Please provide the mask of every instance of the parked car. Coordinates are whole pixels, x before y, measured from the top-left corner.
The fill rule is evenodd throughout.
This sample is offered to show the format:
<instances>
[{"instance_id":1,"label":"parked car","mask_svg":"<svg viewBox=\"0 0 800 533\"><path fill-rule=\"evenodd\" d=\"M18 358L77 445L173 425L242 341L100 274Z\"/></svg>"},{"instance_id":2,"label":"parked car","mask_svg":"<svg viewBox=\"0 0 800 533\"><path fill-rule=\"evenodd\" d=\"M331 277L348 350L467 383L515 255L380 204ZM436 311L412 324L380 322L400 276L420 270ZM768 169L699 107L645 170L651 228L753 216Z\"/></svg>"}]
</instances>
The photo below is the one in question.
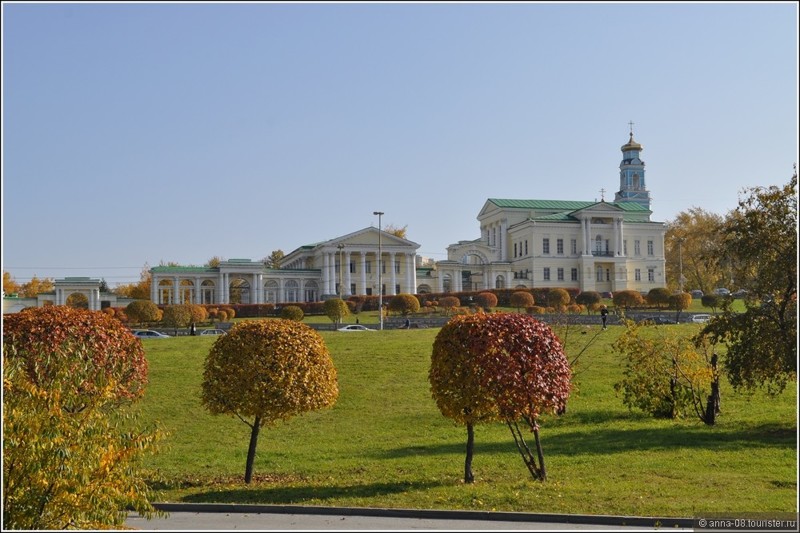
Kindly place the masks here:
<instances>
[{"instance_id":1,"label":"parked car","mask_svg":"<svg viewBox=\"0 0 800 533\"><path fill-rule=\"evenodd\" d=\"M746 297L748 292L748 291L744 289L740 289L738 290L733 292L731 296L736 299L742 299Z\"/></svg>"},{"instance_id":2,"label":"parked car","mask_svg":"<svg viewBox=\"0 0 800 533\"><path fill-rule=\"evenodd\" d=\"M691 317L691 322L696 323L706 323L712 318L710 314L696 314Z\"/></svg>"},{"instance_id":3,"label":"parked car","mask_svg":"<svg viewBox=\"0 0 800 533\"><path fill-rule=\"evenodd\" d=\"M713 292L718 295L721 296L728 296L732 293L726 288L715 288Z\"/></svg>"},{"instance_id":4,"label":"parked car","mask_svg":"<svg viewBox=\"0 0 800 533\"><path fill-rule=\"evenodd\" d=\"M693 299L698 299L703 298L704 294L702 290L696 289L698 290L692 290L690 293Z\"/></svg>"},{"instance_id":5,"label":"parked car","mask_svg":"<svg viewBox=\"0 0 800 533\"><path fill-rule=\"evenodd\" d=\"M348 325L338 329L338 331L346 332L361 331L376 331L374 330L366 327L362 325L354 324L352 325Z\"/></svg>"},{"instance_id":6,"label":"parked car","mask_svg":"<svg viewBox=\"0 0 800 533\"><path fill-rule=\"evenodd\" d=\"M134 330L133 335L140 338L171 338L171 336L166 334L161 333L157 331L151 330Z\"/></svg>"},{"instance_id":7,"label":"parked car","mask_svg":"<svg viewBox=\"0 0 800 533\"><path fill-rule=\"evenodd\" d=\"M200 332L201 337L202 336L209 335L223 335L227 333L223 330L219 329L207 329Z\"/></svg>"},{"instance_id":8,"label":"parked car","mask_svg":"<svg viewBox=\"0 0 800 533\"><path fill-rule=\"evenodd\" d=\"M601 295L602 298L608 299L612 299L613 297L613 293L611 292L602 292Z\"/></svg>"}]
</instances>

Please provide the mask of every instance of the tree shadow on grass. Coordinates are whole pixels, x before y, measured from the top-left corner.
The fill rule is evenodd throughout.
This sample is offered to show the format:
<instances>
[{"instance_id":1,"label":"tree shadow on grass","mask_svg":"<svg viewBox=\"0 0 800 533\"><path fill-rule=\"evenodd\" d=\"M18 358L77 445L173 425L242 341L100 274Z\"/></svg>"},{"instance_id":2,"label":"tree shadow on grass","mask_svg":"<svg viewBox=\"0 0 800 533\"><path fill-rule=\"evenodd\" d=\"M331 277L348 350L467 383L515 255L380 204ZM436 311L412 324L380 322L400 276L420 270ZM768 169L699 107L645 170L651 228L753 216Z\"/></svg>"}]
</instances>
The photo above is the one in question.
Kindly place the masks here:
<instances>
[{"instance_id":1,"label":"tree shadow on grass","mask_svg":"<svg viewBox=\"0 0 800 533\"><path fill-rule=\"evenodd\" d=\"M577 431L570 431L563 428L550 428L543 426L540 432L542 444L547 454L569 456L614 454L635 451L646 451L680 449L705 449L713 451L730 451L759 448L797 448L797 431L794 427L771 425L733 429L706 426L700 423L695 426L648 427L644 428L614 427L612 423L598 425ZM411 446L395 448L380 452L377 457L387 459L421 455L465 454L466 439L443 444ZM475 454L516 451L509 435L509 441L480 442L476 437Z\"/></svg>"},{"instance_id":2,"label":"tree shadow on grass","mask_svg":"<svg viewBox=\"0 0 800 533\"><path fill-rule=\"evenodd\" d=\"M317 484L306 484L294 486L240 486L213 490L184 496L180 501L190 503L249 503L272 504L301 504L311 502L322 502L333 499L340 500L344 498L369 498L413 491L423 491L442 485L438 482L417 482L399 481L392 483L371 483L355 485Z\"/></svg>"}]
</instances>

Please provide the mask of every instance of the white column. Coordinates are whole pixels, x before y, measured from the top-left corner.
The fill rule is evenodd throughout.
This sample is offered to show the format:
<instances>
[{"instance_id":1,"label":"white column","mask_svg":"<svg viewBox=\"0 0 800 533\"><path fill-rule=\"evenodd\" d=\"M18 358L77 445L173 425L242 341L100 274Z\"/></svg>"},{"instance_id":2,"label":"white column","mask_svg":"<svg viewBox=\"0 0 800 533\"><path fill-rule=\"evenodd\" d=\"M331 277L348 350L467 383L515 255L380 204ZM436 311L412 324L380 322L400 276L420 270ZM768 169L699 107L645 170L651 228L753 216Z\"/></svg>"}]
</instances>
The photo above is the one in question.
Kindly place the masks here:
<instances>
[{"instance_id":1,"label":"white column","mask_svg":"<svg viewBox=\"0 0 800 533\"><path fill-rule=\"evenodd\" d=\"M624 220L620 217L618 224L618 231L619 253L620 255L624 255L624 234L623 230Z\"/></svg>"},{"instance_id":2,"label":"white column","mask_svg":"<svg viewBox=\"0 0 800 533\"><path fill-rule=\"evenodd\" d=\"M329 278L329 285L331 293L335 293L336 282L335 259L335 252L328 252L329 258L328 262L329 266L328 274Z\"/></svg>"},{"instance_id":3,"label":"white column","mask_svg":"<svg viewBox=\"0 0 800 533\"><path fill-rule=\"evenodd\" d=\"M390 278L391 280L391 288L389 292L390 295L397 295L396 288L396 256L395 252L389 252L389 261L391 272Z\"/></svg>"},{"instance_id":4,"label":"white column","mask_svg":"<svg viewBox=\"0 0 800 533\"><path fill-rule=\"evenodd\" d=\"M156 275L151 273L151 301L156 304L159 304L158 297L159 296L158 291L158 283L159 281Z\"/></svg>"},{"instance_id":5,"label":"white column","mask_svg":"<svg viewBox=\"0 0 800 533\"><path fill-rule=\"evenodd\" d=\"M179 298L180 298L180 280L177 276L173 278L173 289L172 304L175 305L182 303Z\"/></svg>"},{"instance_id":6,"label":"white column","mask_svg":"<svg viewBox=\"0 0 800 533\"><path fill-rule=\"evenodd\" d=\"M350 266L351 260L351 252L346 250L345 255L345 264L342 268L346 268L345 273L345 286L343 289L343 294L345 297L351 295L350 289L351 283L352 285L351 278Z\"/></svg>"},{"instance_id":7,"label":"white column","mask_svg":"<svg viewBox=\"0 0 800 533\"><path fill-rule=\"evenodd\" d=\"M406 262L405 260L406 276L406 288L405 292L412 294L416 294L416 284L413 278L415 277L415 255L410 253L405 254Z\"/></svg>"},{"instance_id":8,"label":"white column","mask_svg":"<svg viewBox=\"0 0 800 533\"><path fill-rule=\"evenodd\" d=\"M328 274L328 267L329 257L327 253L323 253L323 266L322 270L323 286L323 294L330 294L330 289L329 284L330 280Z\"/></svg>"},{"instance_id":9,"label":"white column","mask_svg":"<svg viewBox=\"0 0 800 533\"><path fill-rule=\"evenodd\" d=\"M508 253L507 230L507 219L503 219L500 224L501 238L501 247L500 260L503 261L507 260Z\"/></svg>"},{"instance_id":10,"label":"white column","mask_svg":"<svg viewBox=\"0 0 800 533\"><path fill-rule=\"evenodd\" d=\"M366 252L362 251L360 252L361 256L360 266L361 268L361 289L357 293L365 295L367 294L367 289L366 266Z\"/></svg>"}]
</instances>

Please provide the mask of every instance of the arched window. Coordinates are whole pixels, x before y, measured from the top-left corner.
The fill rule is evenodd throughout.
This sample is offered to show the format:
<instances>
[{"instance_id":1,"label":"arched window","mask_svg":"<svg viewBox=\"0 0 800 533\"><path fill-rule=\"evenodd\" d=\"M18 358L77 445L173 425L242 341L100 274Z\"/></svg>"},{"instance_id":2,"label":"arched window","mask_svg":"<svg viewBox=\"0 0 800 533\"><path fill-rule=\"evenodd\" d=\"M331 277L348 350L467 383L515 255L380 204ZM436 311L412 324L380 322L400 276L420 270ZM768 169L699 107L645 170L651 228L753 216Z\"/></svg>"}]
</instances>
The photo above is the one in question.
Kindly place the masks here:
<instances>
[{"instance_id":1,"label":"arched window","mask_svg":"<svg viewBox=\"0 0 800 533\"><path fill-rule=\"evenodd\" d=\"M201 304L215 304L215 285L213 281L209 280L206 280L201 283Z\"/></svg>"},{"instance_id":2,"label":"arched window","mask_svg":"<svg viewBox=\"0 0 800 533\"><path fill-rule=\"evenodd\" d=\"M231 280L229 289L230 295L229 302L232 304L250 304L250 284L246 279L239 278Z\"/></svg>"},{"instance_id":3,"label":"arched window","mask_svg":"<svg viewBox=\"0 0 800 533\"><path fill-rule=\"evenodd\" d=\"M501 289L505 288L505 280L504 276L500 275L498 275L496 279L496 289Z\"/></svg>"},{"instance_id":4,"label":"arched window","mask_svg":"<svg viewBox=\"0 0 800 533\"><path fill-rule=\"evenodd\" d=\"M284 289L285 295L284 302L298 302L299 292L299 286L297 282L293 280L290 280L286 282Z\"/></svg>"},{"instance_id":5,"label":"arched window","mask_svg":"<svg viewBox=\"0 0 800 533\"><path fill-rule=\"evenodd\" d=\"M318 301L318 293L319 295L318 284L314 281L310 281L305 284L305 291L304 289L305 297L305 302L313 302Z\"/></svg>"},{"instance_id":6,"label":"arched window","mask_svg":"<svg viewBox=\"0 0 800 533\"><path fill-rule=\"evenodd\" d=\"M271 303L278 303L279 285L277 281L273 280L269 280L265 283L264 290L264 301Z\"/></svg>"},{"instance_id":7,"label":"arched window","mask_svg":"<svg viewBox=\"0 0 800 533\"><path fill-rule=\"evenodd\" d=\"M161 280L158 284L158 289L157 304L170 305L174 303L173 296L173 289L171 280Z\"/></svg>"}]
</instances>

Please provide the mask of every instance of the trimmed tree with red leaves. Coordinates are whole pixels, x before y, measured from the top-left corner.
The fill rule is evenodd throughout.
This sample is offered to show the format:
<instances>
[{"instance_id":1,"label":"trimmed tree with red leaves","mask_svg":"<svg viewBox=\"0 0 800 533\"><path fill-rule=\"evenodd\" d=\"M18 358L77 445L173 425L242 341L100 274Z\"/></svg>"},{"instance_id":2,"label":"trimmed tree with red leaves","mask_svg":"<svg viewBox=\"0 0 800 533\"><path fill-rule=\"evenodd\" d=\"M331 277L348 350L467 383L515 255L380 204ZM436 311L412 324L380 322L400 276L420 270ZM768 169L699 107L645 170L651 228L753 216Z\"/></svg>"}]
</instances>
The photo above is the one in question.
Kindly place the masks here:
<instances>
[{"instance_id":1,"label":"trimmed tree with red leaves","mask_svg":"<svg viewBox=\"0 0 800 533\"><path fill-rule=\"evenodd\" d=\"M467 425L468 435L465 482L472 482L471 467L473 440L472 425L477 422L501 420L507 424L525 464L534 479L546 480L546 471L539 433L539 421L542 414L563 412L571 390L571 369L559 339L547 325L527 315L512 313L470 315L454 318L443 327L434 343L429 377L432 393L442 414ZM520 422L528 426L535 439L535 455L525 441Z\"/></svg>"}]
</instances>

